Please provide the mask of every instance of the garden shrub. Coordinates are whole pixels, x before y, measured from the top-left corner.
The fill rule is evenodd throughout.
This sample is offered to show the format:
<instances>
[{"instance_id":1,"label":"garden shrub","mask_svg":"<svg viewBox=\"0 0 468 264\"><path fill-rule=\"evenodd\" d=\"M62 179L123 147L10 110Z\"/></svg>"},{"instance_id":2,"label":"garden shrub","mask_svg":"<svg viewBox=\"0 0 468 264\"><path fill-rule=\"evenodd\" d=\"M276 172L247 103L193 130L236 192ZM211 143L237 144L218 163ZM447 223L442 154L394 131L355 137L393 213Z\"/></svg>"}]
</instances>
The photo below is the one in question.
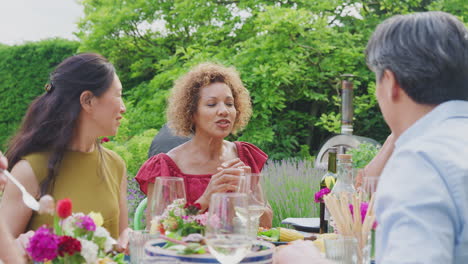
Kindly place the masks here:
<instances>
[{"instance_id":1,"label":"garden shrub","mask_svg":"<svg viewBox=\"0 0 468 264\"><path fill-rule=\"evenodd\" d=\"M158 132L156 129L149 129L135 136L131 137L126 134L126 128L128 125L128 120L123 117L118 134L109 141L102 144L107 148L114 151L124 159L127 167L127 181L128 185L127 189L129 220L131 226L133 223L133 218L136 208L142 199L146 196L140 191L139 186L135 179L135 177L139 169L147 159L148 151L153 138Z\"/></svg>"},{"instance_id":2,"label":"garden shrub","mask_svg":"<svg viewBox=\"0 0 468 264\"><path fill-rule=\"evenodd\" d=\"M77 50L79 43L75 41L71 41L62 39L51 39L42 41L27 43L23 45L8 46L4 45L0 46L0 141L0 149L3 149L7 140L16 131L27 108L34 98L45 92L44 87L48 80L49 74L62 60L74 54Z\"/></svg>"}]
</instances>

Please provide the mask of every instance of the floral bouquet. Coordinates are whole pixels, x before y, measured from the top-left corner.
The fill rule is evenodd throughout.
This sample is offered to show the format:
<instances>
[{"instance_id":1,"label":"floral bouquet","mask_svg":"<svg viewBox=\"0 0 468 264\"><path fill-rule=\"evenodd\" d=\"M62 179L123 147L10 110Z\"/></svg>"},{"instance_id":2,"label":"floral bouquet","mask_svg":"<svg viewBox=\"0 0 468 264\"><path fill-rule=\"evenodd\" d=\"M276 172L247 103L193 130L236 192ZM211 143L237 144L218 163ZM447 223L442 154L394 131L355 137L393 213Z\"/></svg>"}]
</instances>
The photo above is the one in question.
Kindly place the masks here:
<instances>
[{"instance_id":1,"label":"floral bouquet","mask_svg":"<svg viewBox=\"0 0 468 264\"><path fill-rule=\"evenodd\" d=\"M106 229L102 227L103 222L103 218L101 214L92 212L87 215L80 213L76 213L72 214L72 203L70 199L65 199L58 201L55 214L52 196L48 199L41 199L41 208L40 213L44 213L54 214L54 225L53 229L45 226L40 227L30 239L28 247L26 249L27 253L32 260L37 262L54 263L87 263L91 264L111 263L124 264L124 254L111 255L113 245L117 243L110 235Z\"/></svg>"},{"instance_id":2,"label":"floral bouquet","mask_svg":"<svg viewBox=\"0 0 468 264\"><path fill-rule=\"evenodd\" d=\"M160 216L157 216L152 219L150 233L154 233L158 232L162 234L178 238L184 237L194 233L203 234L205 229L208 213L199 214L201 209L200 204L186 203L184 199L177 199L165 209L164 213Z\"/></svg>"}]
</instances>

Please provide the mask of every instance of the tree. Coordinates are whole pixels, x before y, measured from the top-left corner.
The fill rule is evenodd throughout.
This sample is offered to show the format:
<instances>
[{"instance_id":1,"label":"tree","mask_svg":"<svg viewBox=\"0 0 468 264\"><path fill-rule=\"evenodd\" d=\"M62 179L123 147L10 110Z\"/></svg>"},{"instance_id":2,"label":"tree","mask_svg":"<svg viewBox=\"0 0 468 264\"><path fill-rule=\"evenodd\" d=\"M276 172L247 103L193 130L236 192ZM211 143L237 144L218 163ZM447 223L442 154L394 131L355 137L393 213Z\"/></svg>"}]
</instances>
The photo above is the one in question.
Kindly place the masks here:
<instances>
[{"instance_id":1,"label":"tree","mask_svg":"<svg viewBox=\"0 0 468 264\"><path fill-rule=\"evenodd\" d=\"M110 58L116 65L126 90L128 129L137 134L149 128L160 128L165 122L166 97L173 81L195 64L205 61L213 61L235 66L240 72L246 87L250 90L254 107L254 115L247 129L235 138L259 144L274 159L298 156L308 156L309 149L317 150L325 139L333 133L339 132L340 120L339 82L342 74L355 74L355 133L382 141L388 136L389 131L382 118L374 96L374 75L367 69L363 52L369 37L376 25L386 18L395 14L447 8L463 16L468 9L462 0L406 0L402 1L308 0L251 0L239 1L217 0L137 0L133 1L113 0L84 0L85 18L79 23L80 51L95 50Z\"/></svg>"}]
</instances>

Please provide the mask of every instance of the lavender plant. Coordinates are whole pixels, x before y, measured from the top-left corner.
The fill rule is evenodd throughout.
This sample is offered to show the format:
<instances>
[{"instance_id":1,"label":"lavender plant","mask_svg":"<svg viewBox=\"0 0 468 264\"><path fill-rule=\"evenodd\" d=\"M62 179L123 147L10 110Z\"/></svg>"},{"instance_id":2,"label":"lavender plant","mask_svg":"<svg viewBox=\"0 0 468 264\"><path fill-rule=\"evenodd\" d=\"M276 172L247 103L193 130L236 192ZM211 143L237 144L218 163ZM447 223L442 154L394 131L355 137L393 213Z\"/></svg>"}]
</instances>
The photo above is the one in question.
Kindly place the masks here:
<instances>
[{"instance_id":1,"label":"lavender plant","mask_svg":"<svg viewBox=\"0 0 468 264\"><path fill-rule=\"evenodd\" d=\"M309 161L285 160L279 161L269 161L265 166L262 172L262 184L266 196L273 210L274 219L273 220L273 226L281 226L280 221L289 217L319 217L319 207L317 203L314 203L314 194L319 188L321 176L327 171L320 169L313 168L313 163Z\"/></svg>"}]
</instances>

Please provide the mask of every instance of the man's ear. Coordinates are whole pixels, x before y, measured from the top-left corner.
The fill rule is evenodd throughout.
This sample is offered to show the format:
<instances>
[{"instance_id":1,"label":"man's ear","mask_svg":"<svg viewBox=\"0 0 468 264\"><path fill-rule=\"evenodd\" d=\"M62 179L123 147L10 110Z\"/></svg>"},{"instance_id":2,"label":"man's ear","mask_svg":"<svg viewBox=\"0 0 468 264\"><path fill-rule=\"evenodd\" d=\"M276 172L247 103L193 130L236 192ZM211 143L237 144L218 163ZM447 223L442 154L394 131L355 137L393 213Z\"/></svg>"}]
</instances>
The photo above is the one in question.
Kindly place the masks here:
<instances>
[{"instance_id":1,"label":"man's ear","mask_svg":"<svg viewBox=\"0 0 468 264\"><path fill-rule=\"evenodd\" d=\"M91 91L87 90L83 92L82 92L80 96L80 104L84 111L88 112L88 113L92 111L92 110L94 95Z\"/></svg>"},{"instance_id":2,"label":"man's ear","mask_svg":"<svg viewBox=\"0 0 468 264\"><path fill-rule=\"evenodd\" d=\"M383 78L386 78L388 87L387 92L388 93L387 95L392 101L399 100L401 95L401 88L393 72L389 70L386 70L385 69Z\"/></svg>"}]
</instances>

